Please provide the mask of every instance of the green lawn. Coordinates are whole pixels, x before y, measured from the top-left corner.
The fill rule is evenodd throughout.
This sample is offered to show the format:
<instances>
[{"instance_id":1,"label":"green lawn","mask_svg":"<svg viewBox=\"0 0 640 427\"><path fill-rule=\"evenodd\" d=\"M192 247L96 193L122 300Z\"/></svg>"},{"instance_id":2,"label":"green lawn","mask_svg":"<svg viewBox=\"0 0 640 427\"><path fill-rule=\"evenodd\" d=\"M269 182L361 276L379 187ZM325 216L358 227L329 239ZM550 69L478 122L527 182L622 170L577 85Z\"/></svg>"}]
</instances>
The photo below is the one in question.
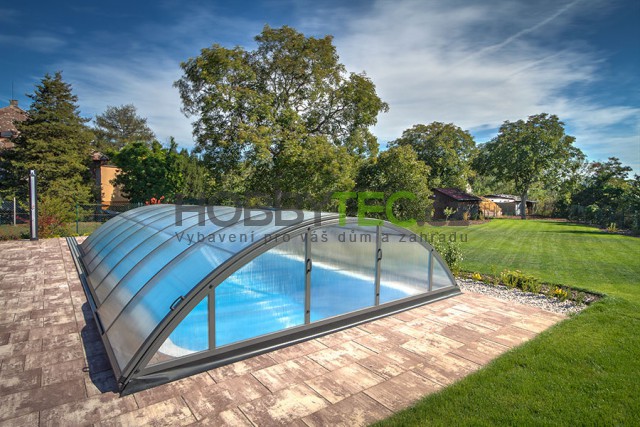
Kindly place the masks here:
<instances>
[{"instance_id":1,"label":"green lawn","mask_svg":"<svg viewBox=\"0 0 640 427\"><path fill-rule=\"evenodd\" d=\"M465 257L462 267L466 270L490 273L496 269L519 269L543 280L606 293L607 297L582 312L542 333L535 339L505 354L483 369L436 394L426 397L415 406L384 421L383 425L639 425L640 418L640 239L604 233L596 228L566 223L546 221L495 220L485 224L469 227L429 227L422 229L428 233L454 231L468 233L468 242L462 244Z\"/></svg>"}]
</instances>

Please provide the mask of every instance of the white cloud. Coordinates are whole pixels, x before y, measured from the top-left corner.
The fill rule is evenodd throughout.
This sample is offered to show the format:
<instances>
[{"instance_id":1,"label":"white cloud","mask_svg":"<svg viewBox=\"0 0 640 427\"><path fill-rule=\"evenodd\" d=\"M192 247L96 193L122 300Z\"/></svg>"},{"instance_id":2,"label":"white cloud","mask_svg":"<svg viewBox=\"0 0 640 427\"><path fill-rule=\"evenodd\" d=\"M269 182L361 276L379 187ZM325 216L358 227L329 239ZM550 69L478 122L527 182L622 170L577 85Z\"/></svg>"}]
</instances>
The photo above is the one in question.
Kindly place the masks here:
<instances>
[{"instance_id":1,"label":"white cloud","mask_svg":"<svg viewBox=\"0 0 640 427\"><path fill-rule=\"evenodd\" d=\"M603 105L589 97L589 86L599 81L604 58L577 40L563 36L577 15L592 13L607 3L602 1L577 1L563 3L547 0L526 3L500 0L479 3L461 0L450 2L411 0L387 1L379 0L355 11L348 6L327 7L316 3L292 3L290 24L309 35L333 34L342 61L350 71L366 71L376 85L379 94L390 106L390 112L380 116L374 132L382 142L392 140L414 124L435 121L451 122L485 135L506 120L516 120L542 112L557 114L577 138L577 144L593 158L600 159L615 155L640 172L638 119L640 110L637 106ZM264 22L222 15L214 6L186 11L171 25L142 24L134 33L125 35L129 44L116 56L109 52L107 38L103 51L93 43L84 47L81 59L60 65L77 90L84 113L101 113L107 106L134 103L163 143L172 135L184 146L192 146L190 121L181 114L178 92L171 85L180 75L179 63L215 42L231 47L238 44L253 48L252 38L261 31Z\"/></svg>"},{"instance_id":2,"label":"white cloud","mask_svg":"<svg viewBox=\"0 0 640 427\"><path fill-rule=\"evenodd\" d=\"M578 13L589 13L603 5L599 2L584 3L578 0L570 3L542 2L523 3L498 1L462 4L455 7L448 2L400 1L394 2L376 1L372 9L359 16L346 18L337 13L326 12L325 21L334 23L336 34L335 42L342 59L350 70L365 70L376 85L380 96L390 104L390 112L381 116L374 132L383 141L393 140L414 124L435 121L453 122L472 131L495 129L505 120L516 120L542 112L556 113L577 136L577 145L596 159L616 155L640 171L640 139L636 124L640 115L640 107L619 105L607 106L593 101L587 96L571 97L568 91L577 87L587 94L590 86L598 81L603 58L585 46L560 36L570 25ZM612 128L626 128L627 134L611 133Z\"/></svg>"}]
</instances>

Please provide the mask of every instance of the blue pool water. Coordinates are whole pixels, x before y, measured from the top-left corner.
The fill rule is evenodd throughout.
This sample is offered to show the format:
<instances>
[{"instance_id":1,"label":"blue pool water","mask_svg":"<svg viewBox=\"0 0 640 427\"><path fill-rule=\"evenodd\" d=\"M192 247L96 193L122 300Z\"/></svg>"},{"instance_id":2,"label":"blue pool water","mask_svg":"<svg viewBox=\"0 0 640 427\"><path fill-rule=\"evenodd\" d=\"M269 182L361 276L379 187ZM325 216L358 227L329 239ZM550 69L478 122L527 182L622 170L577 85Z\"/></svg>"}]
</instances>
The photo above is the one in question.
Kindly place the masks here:
<instances>
[{"instance_id":1,"label":"blue pool water","mask_svg":"<svg viewBox=\"0 0 640 427\"><path fill-rule=\"evenodd\" d=\"M288 256L271 251L262 255L232 275L216 288L215 308L216 346L221 346L304 324L305 295L304 264L300 257ZM374 274L351 274L340 270L335 266L317 264L313 266L311 288L311 322L343 314L375 305ZM163 352L183 354L169 354L175 356L208 349L208 302L205 298L181 323L170 336L173 350L163 347ZM380 303L384 303L426 291L426 277L425 288L421 289L381 283Z\"/></svg>"}]
</instances>

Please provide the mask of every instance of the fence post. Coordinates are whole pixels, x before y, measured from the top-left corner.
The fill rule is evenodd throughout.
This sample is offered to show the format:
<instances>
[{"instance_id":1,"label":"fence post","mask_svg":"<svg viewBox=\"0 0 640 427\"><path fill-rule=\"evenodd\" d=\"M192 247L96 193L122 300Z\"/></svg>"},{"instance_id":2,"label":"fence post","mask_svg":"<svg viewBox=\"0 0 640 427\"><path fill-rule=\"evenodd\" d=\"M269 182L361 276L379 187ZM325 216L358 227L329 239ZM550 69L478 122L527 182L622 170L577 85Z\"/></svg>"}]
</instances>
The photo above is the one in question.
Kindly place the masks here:
<instances>
[{"instance_id":1,"label":"fence post","mask_svg":"<svg viewBox=\"0 0 640 427\"><path fill-rule=\"evenodd\" d=\"M30 170L29 179L29 192L30 214L30 241L38 240L38 218L37 183L36 170Z\"/></svg>"},{"instance_id":2,"label":"fence post","mask_svg":"<svg viewBox=\"0 0 640 427\"><path fill-rule=\"evenodd\" d=\"M79 206L77 202L76 205L76 234L79 235Z\"/></svg>"},{"instance_id":3,"label":"fence post","mask_svg":"<svg viewBox=\"0 0 640 427\"><path fill-rule=\"evenodd\" d=\"M17 222L17 216L16 201L16 197L13 197L13 225L16 226Z\"/></svg>"}]
</instances>

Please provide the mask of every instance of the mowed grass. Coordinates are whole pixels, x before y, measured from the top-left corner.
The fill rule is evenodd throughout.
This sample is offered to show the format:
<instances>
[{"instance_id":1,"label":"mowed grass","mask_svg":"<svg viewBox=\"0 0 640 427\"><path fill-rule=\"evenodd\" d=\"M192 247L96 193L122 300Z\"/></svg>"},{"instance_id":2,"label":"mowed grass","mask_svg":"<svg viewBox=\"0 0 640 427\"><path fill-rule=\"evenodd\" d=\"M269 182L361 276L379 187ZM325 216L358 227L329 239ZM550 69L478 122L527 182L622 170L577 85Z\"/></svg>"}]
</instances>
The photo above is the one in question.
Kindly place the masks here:
<instances>
[{"instance_id":1,"label":"mowed grass","mask_svg":"<svg viewBox=\"0 0 640 427\"><path fill-rule=\"evenodd\" d=\"M560 283L604 293L608 296L584 311L549 329L531 341L507 353L476 373L384 421L381 425L640 425L640 238L607 234L593 227L549 221L496 220L489 223L465 228L427 227L421 230L428 233L453 231L467 233L468 242L462 244L464 254L463 269L483 273L506 269L519 269L549 282Z\"/></svg>"}]
</instances>

